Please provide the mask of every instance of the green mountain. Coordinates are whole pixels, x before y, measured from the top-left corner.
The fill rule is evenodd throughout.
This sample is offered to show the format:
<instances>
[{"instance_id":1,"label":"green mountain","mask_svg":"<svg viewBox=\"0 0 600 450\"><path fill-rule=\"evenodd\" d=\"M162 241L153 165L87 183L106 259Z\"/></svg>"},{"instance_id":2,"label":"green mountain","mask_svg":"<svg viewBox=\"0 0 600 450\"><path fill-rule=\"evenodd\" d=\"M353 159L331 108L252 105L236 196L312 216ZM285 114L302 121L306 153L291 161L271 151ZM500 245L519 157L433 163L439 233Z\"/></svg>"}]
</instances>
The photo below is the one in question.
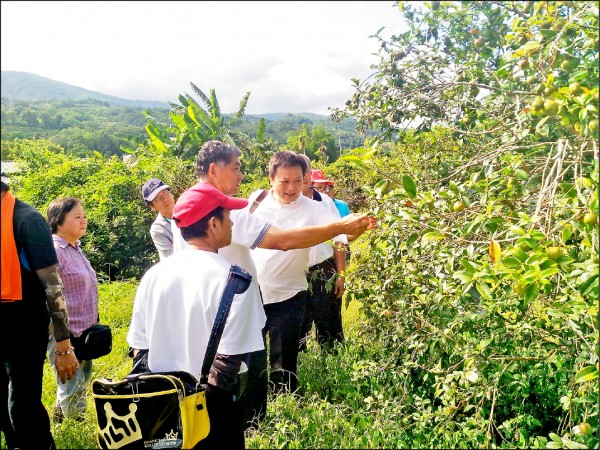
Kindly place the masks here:
<instances>
[{"instance_id":1,"label":"green mountain","mask_svg":"<svg viewBox=\"0 0 600 450\"><path fill-rule=\"evenodd\" d=\"M100 93L85 89L30 73L14 71L1 71L1 95L2 99L28 101L59 100L74 101L93 99L110 105L119 106L127 106L147 108L168 108L167 103L156 101L134 100L129 100Z\"/></svg>"}]
</instances>

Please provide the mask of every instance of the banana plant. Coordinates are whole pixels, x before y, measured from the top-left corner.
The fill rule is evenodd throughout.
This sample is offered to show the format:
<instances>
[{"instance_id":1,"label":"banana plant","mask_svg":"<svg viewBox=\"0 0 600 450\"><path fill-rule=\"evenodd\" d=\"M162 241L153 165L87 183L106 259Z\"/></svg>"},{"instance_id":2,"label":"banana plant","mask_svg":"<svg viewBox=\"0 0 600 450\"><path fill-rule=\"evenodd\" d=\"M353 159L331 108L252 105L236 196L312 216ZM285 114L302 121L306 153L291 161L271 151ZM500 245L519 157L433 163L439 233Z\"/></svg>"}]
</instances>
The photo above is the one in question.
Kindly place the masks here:
<instances>
[{"instance_id":1,"label":"banana plant","mask_svg":"<svg viewBox=\"0 0 600 450\"><path fill-rule=\"evenodd\" d=\"M225 118L221 113L215 90L211 88L208 96L199 88L195 84L190 82L191 87L200 101L196 101L192 96L186 93L178 96L179 104L169 102L171 124L162 124L146 112L145 116L147 121L146 131L150 139L151 146L155 148L159 153L168 153L184 157L193 156L204 142L211 140L219 140L236 144L239 140L239 132L232 131L232 126L244 115L250 92L246 93L242 99L238 111L229 119Z\"/></svg>"}]
</instances>

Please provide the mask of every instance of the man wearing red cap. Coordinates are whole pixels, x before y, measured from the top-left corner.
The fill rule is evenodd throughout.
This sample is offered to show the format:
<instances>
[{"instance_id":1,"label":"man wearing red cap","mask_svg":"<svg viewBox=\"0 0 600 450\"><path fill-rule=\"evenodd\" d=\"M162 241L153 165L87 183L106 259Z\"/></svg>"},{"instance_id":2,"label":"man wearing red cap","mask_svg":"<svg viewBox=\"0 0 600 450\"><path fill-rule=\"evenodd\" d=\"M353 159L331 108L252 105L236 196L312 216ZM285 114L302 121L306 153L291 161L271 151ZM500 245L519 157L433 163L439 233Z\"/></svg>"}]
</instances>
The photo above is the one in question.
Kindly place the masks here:
<instances>
[{"instance_id":1,"label":"man wearing red cap","mask_svg":"<svg viewBox=\"0 0 600 450\"><path fill-rule=\"evenodd\" d=\"M142 279L137 291L127 341L134 350L148 350L148 367L152 372L173 371L185 371L199 377L212 328L231 266L217 251L231 243L233 223L229 211L244 208L249 202L245 199L229 197L204 181L193 186L181 195L174 209L173 218L189 248L170 256L148 270ZM264 349L262 332L265 322L265 315L257 286L252 282L248 289L234 298L209 376L207 395L207 405L211 426L209 436L199 444L201 448L244 448L244 427L241 408L234 396L233 390L242 361L246 354Z\"/></svg>"},{"instance_id":2,"label":"man wearing red cap","mask_svg":"<svg viewBox=\"0 0 600 450\"><path fill-rule=\"evenodd\" d=\"M285 250L310 247L340 234L361 234L365 231L376 227L376 219L363 214L354 214L331 223L287 229L272 226L270 222L258 217L252 213L252 206L243 209L232 211L232 219L236 225L233 229L232 244L218 251L230 264L236 264L253 274L253 283L256 279L256 269L250 253L251 249L259 248ZM227 195L237 195L243 178L240 149L232 144L214 140L203 144L198 153L196 163L198 178L208 183ZM248 378L248 385L242 400L249 403L246 410L246 423L255 425L257 420L262 419L266 413L267 386L266 367L266 352L263 350L254 354L248 362L249 373ZM172 226L174 250L175 254L188 246L177 228Z\"/></svg>"}]
</instances>

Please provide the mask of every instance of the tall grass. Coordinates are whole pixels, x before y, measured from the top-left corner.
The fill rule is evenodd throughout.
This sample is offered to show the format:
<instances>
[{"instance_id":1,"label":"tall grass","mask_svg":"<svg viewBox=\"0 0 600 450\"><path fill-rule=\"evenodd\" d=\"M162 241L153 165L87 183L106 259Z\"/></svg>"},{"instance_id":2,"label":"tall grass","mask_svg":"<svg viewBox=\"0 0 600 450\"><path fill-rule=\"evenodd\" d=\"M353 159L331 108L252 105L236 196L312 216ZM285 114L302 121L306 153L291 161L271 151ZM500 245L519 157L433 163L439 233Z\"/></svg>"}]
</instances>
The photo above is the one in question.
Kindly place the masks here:
<instances>
[{"instance_id":1,"label":"tall grass","mask_svg":"<svg viewBox=\"0 0 600 450\"><path fill-rule=\"evenodd\" d=\"M336 347L337 354L322 352L313 337L309 342L307 351L301 354L299 360L299 390L295 395L287 394L269 398L269 405L266 417L258 430L250 429L247 435L246 444L248 448L354 448L397 447L402 442L396 416L390 415L391 411L378 396L376 387L365 381L364 376L370 363L365 362L364 347L356 343L361 327L360 304L352 301L343 311L346 343ZM113 333L113 348L111 354L94 361L92 378L122 379L131 369L131 360L126 356L128 348L126 339L137 285L135 281L100 284L100 321L110 325ZM97 448L96 427L96 416L90 388L88 386L88 405L84 423L68 419L56 424L51 414L56 400L56 382L54 370L48 362L44 368L43 389L43 402L50 414L52 431L58 448Z\"/></svg>"}]
</instances>

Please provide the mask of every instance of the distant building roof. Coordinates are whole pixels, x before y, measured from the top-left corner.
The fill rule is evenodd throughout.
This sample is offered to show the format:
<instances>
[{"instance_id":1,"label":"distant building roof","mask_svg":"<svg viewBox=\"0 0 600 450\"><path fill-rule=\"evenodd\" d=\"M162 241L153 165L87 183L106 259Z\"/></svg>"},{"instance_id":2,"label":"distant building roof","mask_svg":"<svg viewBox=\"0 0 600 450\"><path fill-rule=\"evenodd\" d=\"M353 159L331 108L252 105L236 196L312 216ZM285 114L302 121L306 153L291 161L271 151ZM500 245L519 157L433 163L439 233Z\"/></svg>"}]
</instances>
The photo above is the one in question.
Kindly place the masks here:
<instances>
[{"instance_id":1,"label":"distant building roof","mask_svg":"<svg viewBox=\"0 0 600 450\"><path fill-rule=\"evenodd\" d=\"M19 171L18 163L14 161L0 161L0 164L1 172L5 173L5 174L17 172Z\"/></svg>"}]
</instances>

